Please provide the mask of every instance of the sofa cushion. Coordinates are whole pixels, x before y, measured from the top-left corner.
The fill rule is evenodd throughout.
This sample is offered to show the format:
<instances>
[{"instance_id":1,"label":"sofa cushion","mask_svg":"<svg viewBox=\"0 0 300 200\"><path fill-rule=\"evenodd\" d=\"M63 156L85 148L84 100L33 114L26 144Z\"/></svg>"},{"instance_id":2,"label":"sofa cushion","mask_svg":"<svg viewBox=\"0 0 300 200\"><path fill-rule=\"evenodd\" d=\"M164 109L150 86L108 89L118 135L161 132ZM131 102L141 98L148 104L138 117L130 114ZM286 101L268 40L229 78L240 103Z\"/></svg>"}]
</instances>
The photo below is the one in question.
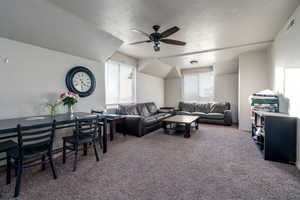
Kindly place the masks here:
<instances>
[{"instance_id":1,"label":"sofa cushion","mask_svg":"<svg viewBox=\"0 0 300 200\"><path fill-rule=\"evenodd\" d=\"M193 112L181 111L177 111L176 114L179 115L191 115L192 113Z\"/></svg>"},{"instance_id":2,"label":"sofa cushion","mask_svg":"<svg viewBox=\"0 0 300 200\"><path fill-rule=\"evenodd\" d=\"M179 110L184 111L190 112L194 112L195 110L195 103L191 103L179 102L179 107L178 105L179 109Z\"/></svg>"},{"instance_id":3,"label":"sofa cushion","mask_svg":"<svg viewBox=\"0 0 300 200\"><path fill-rule=\"evenodd\" d=\"M222 119L223 121L224 117L224 114L218 113L209 113L205 115L201 118L212 119Z\"/></svg>"},{"instance_id":4,"label":"sofa cushion","mask_svg":"<svg viewBox=\"0 0 300 200\"><path fill-rule=\"evenodd\" d=\"M145 103L146 106L150 114L152 114L157 113L158 109L155 103L153 102L148 102L150 103Z\"/></svg>"},{"instance_id":5,"label":"sofa cushion","mask_svg":"<svg viewBox=\"0 0 300 200\"><path fill-rule=\"evenodd\" d=\"M210 113L220 113L224 114L224 111L229 109L228 106L228 104L226 103L213 103L211 106Z\"/></svg>"},{"instance_id":6,"label":"sofa cushion","mask_svg":"<svg viewBox=\"0 0 300 200\"><path fill-rule=\"evenodd\" d=\"M158 120L157 118L153 116L148 116L150 117L146 117L145 116L144 121L145 126L150 126L155 124L159 121Z\"/></svg>"},{"instance_id":7,"label":"sofa cushion","mask_svg":"<svg viewBox=\"0 0 300 200\"><path fill-rule=\"evenodd\" d=\"M155 117L157 120L161 120L170 116L171 116L171 114L165 113L159 113L151 116Z\"/></svg>"},{"instance_id":8,"label":"sofa cushion","mask_svg":"<svg viewBox=\"0 0 300 200\"><path fill-rule=\"evenodd\" d=\"M137 105L137 109L140 115L144 117L147 117L151 115L151 114L148 110L145 104L141 103L143 104L139 104Z\"/></svg>"},{"instance_id":9,"label":"sofa cushion","mask_svg":"<svg viewBox=\"0 0 300 200\"><path fill-rule=\"evenodd\" d=\"M204 119L207 115L207 113L201 112L193 112L192 115L196 115L202 117L204 117Z\"/></svg>"},{"instance_id":10,"label":"sofa cushion","mask_svg":"<svg viewBox=\"0 0 300 200\"><path fill-rule=\"evenodd\" d=\"M196 112L209 113L211 109L211 103L198 103L196 104L195 105L195 110Z\"/></svg>"},{"instance_id":11,"label":"sofa cushion","mask_svg":"<svg viewBox=\"0 0 300 200\"><path fill-rule=\"evenodd\" d=\"M139 115L138 111L137 110L136 104L129 104L127 105L121 105L119 106L120 114L125 115Z\"/></svg>"}]
</instances>

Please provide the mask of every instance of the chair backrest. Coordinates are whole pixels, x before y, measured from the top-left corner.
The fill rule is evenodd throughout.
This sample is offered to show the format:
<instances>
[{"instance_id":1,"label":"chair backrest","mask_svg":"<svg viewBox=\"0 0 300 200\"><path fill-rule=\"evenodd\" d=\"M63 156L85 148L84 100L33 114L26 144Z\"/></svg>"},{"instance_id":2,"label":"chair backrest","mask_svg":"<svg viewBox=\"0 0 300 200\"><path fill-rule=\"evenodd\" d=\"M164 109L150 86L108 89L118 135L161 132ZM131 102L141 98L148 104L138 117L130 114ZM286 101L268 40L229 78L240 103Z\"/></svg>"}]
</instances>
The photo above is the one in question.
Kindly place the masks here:
<instances>
[{"instance_id":1,"label":"chair backrest","mask_svg":"<svg viewBox=\"0 0 300 200\"><path fill-rule=\"evenodd\" d=\"M76 128L74 132L74 135L77 140L79 140L79 137L83 135L89 135L93 137L96 137L98 133L99 118L98 116L94 116L96 117L84 118L81 119L77 118L75 120L75 126Z\"/></svg>"},{"instance_id":2,"label":"chair backrest","mask_svg":"<svg viewBox=\"0 0 300 200\"><path fill-rule=\"evenodd\" d=\"M42 128L38 127L30 126L25 126L17 125L18 141L18 150L21 157L23 153L23 149L34 145L35 147L44 146L45 148L45 145L50 149L48 150L52 150L54 136L55 132L56 124L55 120L54 120L51 125Z\"/></svg>"}]
</instances>

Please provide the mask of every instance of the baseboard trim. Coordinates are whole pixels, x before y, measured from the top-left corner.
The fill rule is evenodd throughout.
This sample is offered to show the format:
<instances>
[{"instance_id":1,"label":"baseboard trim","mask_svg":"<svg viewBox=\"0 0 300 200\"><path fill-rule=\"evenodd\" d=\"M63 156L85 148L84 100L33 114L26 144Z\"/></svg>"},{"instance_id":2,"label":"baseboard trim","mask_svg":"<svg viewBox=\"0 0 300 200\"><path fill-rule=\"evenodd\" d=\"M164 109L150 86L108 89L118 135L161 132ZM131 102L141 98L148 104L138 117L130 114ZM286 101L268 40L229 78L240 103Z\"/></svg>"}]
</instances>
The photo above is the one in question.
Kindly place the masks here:
<instances>
[{"instance_id":1,"label":"baseboard trim","mask_svg":"<svg viewBox=\"0 0 300 200\"><path fill-rule=\"evenodd\" d=\"M296 163L296 167L300 170L300 162L298 160Z\"/></svg>"}]
</instances>

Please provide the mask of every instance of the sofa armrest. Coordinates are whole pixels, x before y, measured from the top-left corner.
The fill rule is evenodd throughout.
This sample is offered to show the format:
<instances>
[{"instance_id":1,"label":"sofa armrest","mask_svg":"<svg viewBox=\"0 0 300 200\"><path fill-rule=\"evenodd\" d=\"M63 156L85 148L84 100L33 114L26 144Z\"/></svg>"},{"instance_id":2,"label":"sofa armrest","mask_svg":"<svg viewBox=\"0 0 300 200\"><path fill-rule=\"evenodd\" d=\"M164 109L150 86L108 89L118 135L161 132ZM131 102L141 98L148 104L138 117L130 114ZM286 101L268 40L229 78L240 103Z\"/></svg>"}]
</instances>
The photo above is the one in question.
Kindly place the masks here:
<instances>
[{"instance_id":1,"label":"sofa armrest","mask_svg":"<svg viewBox=\"0 0 300 200\"><path fill-rule=\"evenodd\" d=\"M224 113L224 121L225 125L232 125L232 114L231 110L225 110Z\"/></svg>"},{"instance_id":2,"label":"sofa armrest","mask_svg":"<svg viewBox=\"0 0 300 200\"><path fill-rule=\"evenodd\" d=\"M127 135L128 134L138 136L142 136L142 132L143 118L141 116L137 115L124 115L125 118L126 116L124 127Z\"/></svg>"}]
</instances>

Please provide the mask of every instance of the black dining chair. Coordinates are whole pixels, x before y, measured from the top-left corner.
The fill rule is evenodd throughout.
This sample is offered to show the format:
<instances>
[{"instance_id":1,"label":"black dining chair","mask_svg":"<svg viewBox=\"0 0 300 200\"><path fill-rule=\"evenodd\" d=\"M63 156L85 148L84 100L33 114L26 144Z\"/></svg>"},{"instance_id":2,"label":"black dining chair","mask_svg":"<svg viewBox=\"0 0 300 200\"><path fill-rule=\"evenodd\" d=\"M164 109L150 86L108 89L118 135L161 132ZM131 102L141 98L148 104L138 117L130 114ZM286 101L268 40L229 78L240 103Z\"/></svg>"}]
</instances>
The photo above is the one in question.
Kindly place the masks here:
<instances>
[{"instance_id":1,"label":"black dining chair","mask_svg":"<svg viewBox=\"0 0 300 200\"><path fill-rule=\"evenodd\" d=\"M98 137L99 129L99 120L98 116L94 117L82 119L76 118L75 121L75 129L72 136L63 137L63 162L65 165L66 161L66 151L69 150L74 153L73 154L73 171L76 171L77 163L78 152L83 151L85 156L87 154L87 150L88 146L92 146L93 147L97 163L99 161L99 157L96 146L96 138ZM83 148L79 148L82 144Z\"/></svg>"},{"instance_id":2,"label":"black dining chair","mask_svg":"<svg viewBox=\"0 0 300 200\"><path fill-rule=\"evenodd\" d=\"M31 167L39 165L42 165L42 170L45 170L45 163L50 163L51 168L54 180L57 176L55 167L53 163L52 151L54 134L55 134L56 123L57 122L53 121L52 125L47 127L43 127L43 128L31 126L32 127L23 127L20 125L17 126L18 140L18 146L16 149L12 150L7 153L7 184L10 184L11 180L11 168L16 168L16 181L15 192L14 196L17 197L19 194L21 186L22 169ZM42 161L35 161L40 159ZM11 161L14 160L14 162Z\"/></svg>"}]
</instances>

